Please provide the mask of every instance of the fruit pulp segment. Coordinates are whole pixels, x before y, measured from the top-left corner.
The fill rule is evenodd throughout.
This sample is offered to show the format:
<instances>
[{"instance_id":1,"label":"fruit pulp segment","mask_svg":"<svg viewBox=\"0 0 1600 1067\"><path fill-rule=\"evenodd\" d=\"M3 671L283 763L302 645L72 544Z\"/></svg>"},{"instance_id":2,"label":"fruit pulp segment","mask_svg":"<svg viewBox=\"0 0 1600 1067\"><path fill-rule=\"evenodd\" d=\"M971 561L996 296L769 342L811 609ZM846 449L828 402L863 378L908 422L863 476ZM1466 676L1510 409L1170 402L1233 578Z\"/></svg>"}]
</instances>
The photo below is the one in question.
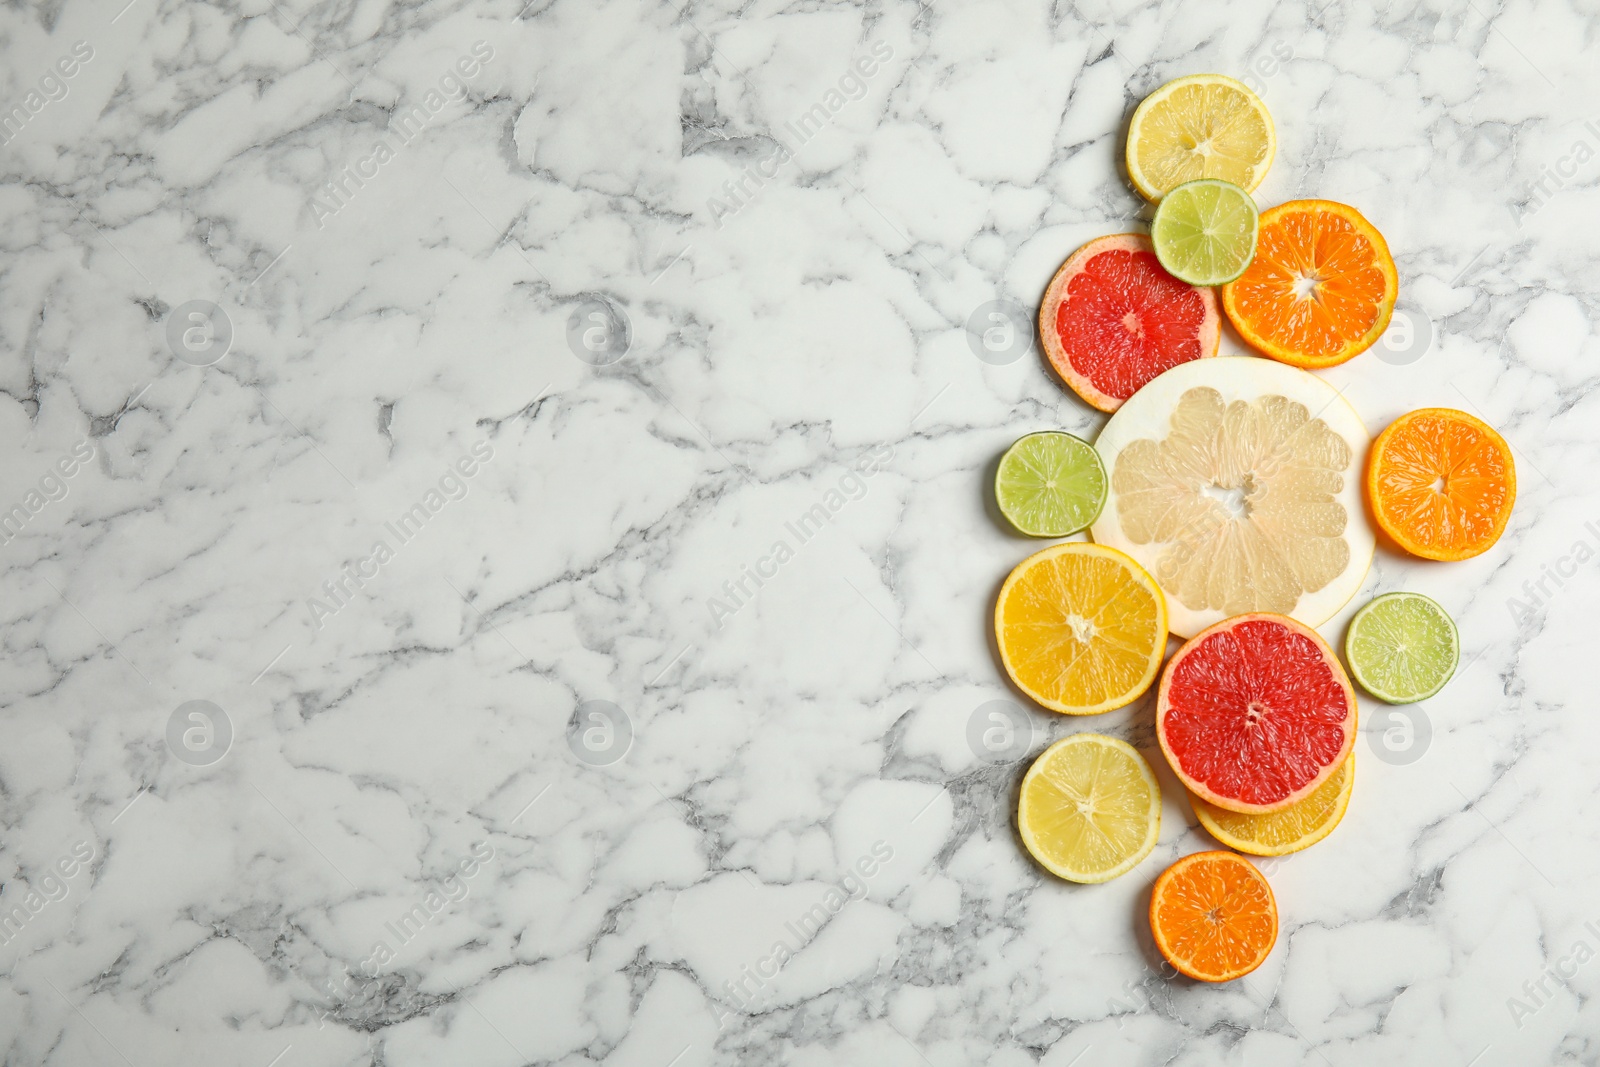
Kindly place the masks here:
<instances>
[{"instance_id":1,"label":"fruit pulp segment","mask_svg":"<svg viewBox=\"0 0 1600 1067\"><path fill-rule=\"evenodd\" d=\"M1170 418L1170 432L1164 440L1139 439L1118 454L1112 475L1120 524L1133 543L1164 543L1154 574L1163 589L1193 611L1217 609L1229 616L1261 611L1289 614L1303 593L1319 591L1348 567L1351 556L1344 534L1351 517L1337 498L1353 458L1347 442L1301 404L1276 395L1225 404L1219 391L1203 386L1184 392Z\"/></svg>"},{"instance_id":2,"label":"fruit pulp segment","mask_svg":"<svg viewBox=\"0 0 1600 1067\"><path fill-rule=\"evenodd\" d=\"M1420 415L1386 443L1377 485L1385 512L1423 545L1451 547L1474 543L1493 536L1509 492L1505 454L1482 431L1459 420Z\"/></svg>"},{"instance_id":3,"label":"fruit pulp segment","mask_svg":"<svg viewBox=\"0 0 1600 1067\"><path fill-rule=\"evenodd\" d=\"M1151 379L1174 366L1205 355L1199 334L1207 312L1204 300L1194 288L1166 273L1153 252L1117 249L1096 254L1068 284L1067 295L1056 311L1056 332L1075 369L1106 395L1123 401Z\"/></svg>"},{"instance_id":4,"label":"fruit pulp segment","mask_svg":"<svg viewBox=\"0 0 1600 1067\"><path fill-rule=\"evenodd\" d=\"M1240 858L1202 857L1175 874L1164 886L1158 908L1158 919L1170 952L1203 973L1222 975L1253 969L1276 937L1275 904L1263 880Z\"/></svg>"},{"instance_id":5,"label":"fruit pulp segment","mask_svg":"<svg viewBox=\"0 0 1600 1067\"><path fill-rule=\"evenodd\" d=\"M1030 784L1025 819L1039 847L1050 856L1071 857L1071 865L1085 871L1104 871L1116 865L1141 848L1149 832L1151 813L1159 803L1146 779L1124 753L1107 745L1084 743L1066 746L1051 755L1050 761Z\"/></svg>"},{"instance_id":6,"label":"fruit pulp segment","mask_svg":"<svg viewBox=\"0 0 1600 1067\"><path fill-rule=\"evenodd\" d=\"M1184 182L1208 177L1225 180L1247 189L1254 188L1258 169L1266 163L1266 150L1272 139L1262 114L1239 89L1219 84L1193 84L1180 87L1150 109L1142 121L1137 153L1145 178L1153 187L1167 191Z\"/></svg>"},{"instance_id":7,"label":"fruit pulp segment","mask_svg":"<svg viewBox=\"0 0 1600 1067\"><path fill-rule=\"evenodd\" d=\"M1347 690L1328 663L1322 648L1313 639L1270 620L1247 620L1203 638L1176 663L1167 691L1168 709L1161 725L1166 741L1185 774L1218 795L1253 805L1274 805L1302 789L1347 751L1350 708Z\"/></svg>"},{"instance_id":8,"label":"fruit pulp segment","mask_svg":"<svg viewBox=\"0 0 1600 1067\"><path fill-rule=\"evenodd\" d=\"M1262 220L1254 261L1233 284L1233 304L1259 334L1291 350L1323 356L1336 354L1367 334L1379 320L1388 283L1375 248L1366 235L1340 214L1312 209L1285 212Z\"/></svg>"},{"instance_id":9,"label":"fruit pulp segment","mask_svg":"<svg viewBox=\"0 0 1600 1067\"><path fill-rule=\"evenodd\" d=\"M1131 579L1124 564L1096 555L1065 553L1031 567L1006 600L1001 619L1011 665L1024 687L1067 704L1092 707L1135 690L1150 668L1150 659L1157 640L1164 644L1165 636L1153 633L1153 622L1159 614L1154 592Z\"/></svg>"}]
</instances>

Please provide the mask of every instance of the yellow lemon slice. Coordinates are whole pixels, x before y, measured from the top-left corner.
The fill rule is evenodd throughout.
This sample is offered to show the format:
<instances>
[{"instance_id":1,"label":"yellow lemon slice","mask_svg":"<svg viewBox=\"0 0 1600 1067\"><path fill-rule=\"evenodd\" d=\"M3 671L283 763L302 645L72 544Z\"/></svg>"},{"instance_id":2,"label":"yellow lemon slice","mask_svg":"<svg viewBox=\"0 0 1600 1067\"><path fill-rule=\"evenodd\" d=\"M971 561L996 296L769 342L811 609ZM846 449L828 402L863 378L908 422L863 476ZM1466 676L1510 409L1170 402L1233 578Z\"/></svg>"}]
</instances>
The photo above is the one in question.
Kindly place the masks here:
<instances>
[{"instance_id":1,"label":"yellow lemon slice","mask_svg":"<svg viewBox=\"0 0 1600 1067\"><path fill-rule=\"evenodd\" d=\"M1126 553L1100 545L1079 542L1054 545L1024 560L1011 573L1000 590L995 611L995 629L1000 658L1012 680L1042 706L1064 714L1087 715L1119 708L1145 693L1157 675L1164 652L1168 622L1164 596L1153 578Z\"/></svg>"},{"instance_id":2,"label":"yellow lemon slice","mask_svg":"<svg viewBox=\"0 0 1600 1067\"><path fill-rule=\"evenodd\" d=\"M1019 831L1027 850L1049 871L1071 881L1087 883L1105 882L1133 868L1153 850L1159 836L1161 803L1158 784L1147 761L1128 743L1106 736L1086 733L1069 736L1046 749L1030 767L1021 786L1018 816Z\"/></svg>"},{"instance_id":3,"label":"yellow lemon slice","mask_svg":"<svg viewBox=\"0 0 1600 1067\"><path fill-rule=\"evenodd\" d=\"M1263 814L1244 814L1223 809L1189 793L1190 804L1202 825L1218 841L1238 851L1264 856L1284 855L1304 849L1328 836L1344 817L1353 791L1355 758L1353 749L1337 770L1320 786L1302 800L1280 811Z\"/></svg>"},{"instance_id":4,"label":"yellow lemon slice","mask_svg":"<svg viewBox=\"0 0 1600 1067\"><path fill-rule=\"evenodd\" d=\"M1125 157L1130 178L1145 197L1156 202L1179 184L1200 179L1220 179L1252 192L1261 184L1275 155L1276 143L1272 119L1261 99L1240 82L1218 74L1197 74L1169 82L1144 99L1131 119Z\"/></svg>"}]
</instances>

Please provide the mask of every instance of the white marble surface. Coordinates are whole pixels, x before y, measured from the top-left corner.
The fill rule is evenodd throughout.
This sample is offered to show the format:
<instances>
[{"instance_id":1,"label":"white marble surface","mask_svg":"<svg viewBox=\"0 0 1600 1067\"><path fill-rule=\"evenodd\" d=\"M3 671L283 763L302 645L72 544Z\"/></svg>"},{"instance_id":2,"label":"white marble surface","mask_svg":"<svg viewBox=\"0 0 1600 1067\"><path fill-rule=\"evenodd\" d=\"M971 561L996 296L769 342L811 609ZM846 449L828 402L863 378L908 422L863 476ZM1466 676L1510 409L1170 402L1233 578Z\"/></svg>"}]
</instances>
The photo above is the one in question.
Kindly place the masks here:
<instances>
[{"instance_id":1,"label":"white marble surface","mask_svg":"<svg viewBox=\"0 0 1600 1067\"><path fill-rule=\"evenodd\" d=\"M1297 4L865 0L861 3L500 2L52 0L0 13L0 105L19 106L0 152L0 507L21 506L4 541L0 910L21 917L0 948L0 1047L7 1065L856 1064L1593 1064L1600 1055L1600 822L1591 649L1600 594L1595 381L1600 158L1594 8L1570 0ZM1386 233L1400 265L1403 302L1435 335L1419 359L1365 357L1327 374L1375 430L1413 406L1478 410L1517 447L1522 491L1506 538L1483 558L1445 567L1380 553L1364 590L1421 589L1456 614L1470 663L1424 710L1432 730L1414 762L1383 761L1364 737L1350 815L1326 843L1267 867L1283 911L1280 943L1260 972L1223 989L1161 978L1143 916L1152 877L1176 856L1206 847L1169 774L1161 845L1134 873L1100 888L1056 882L1025 860L1010 823L1020 764L981 763L965 739L976 708L1013 697L990 650L986 619L999 580L1034 546L1002 530L986 505L986 475L1011 439L1047 426L1092 435L1103 419L1060 389L1034 352L1003 366L974 358L963 324L987 300L1033 305L1056 264L1085 238L1126 228L1142 207L1116 165L1130 107L1166 78L1203 69L1254 76L1279 124L1280 149L1261 202L1315 195L1355 203ZM580 763L566 741L577 704L599 699L627 713L632 745L608 767ZM175 308L213 301L234 331L228 353L209 367L204 315L180 361L166 334ZM1036 741L1096 728L1156 752L1144 703L1086 722L1040 719ZM587 299L617 309L571 332L598 344L626 319L630 349L605 367L575 358L567 324ZM208 765L201 720L168 721L189 700L212 701L232 727L226 754ZM821 502L827 523L802 540L788 526ZM1523 619L1507 604L1559 568Z\"/></svg>"}]
</instances>

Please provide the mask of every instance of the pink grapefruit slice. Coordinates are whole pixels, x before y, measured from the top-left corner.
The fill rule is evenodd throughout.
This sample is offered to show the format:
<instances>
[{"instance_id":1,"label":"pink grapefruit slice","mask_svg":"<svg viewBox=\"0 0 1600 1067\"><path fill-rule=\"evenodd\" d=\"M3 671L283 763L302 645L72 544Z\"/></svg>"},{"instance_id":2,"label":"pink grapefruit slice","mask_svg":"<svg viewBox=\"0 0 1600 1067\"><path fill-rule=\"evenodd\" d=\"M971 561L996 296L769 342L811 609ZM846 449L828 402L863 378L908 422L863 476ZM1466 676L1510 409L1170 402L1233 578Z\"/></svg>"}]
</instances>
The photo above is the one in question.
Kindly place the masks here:
<instances>
[{"instance_id":1,"label":"pink grapefruit slice","mask_svg":"<svg viewBox=\"0 0 1600 1067\"><path fill-rule=\"evenodd\" d=\"M1047 357L1060 378L1091 406L1109 413L1155 377L1179 364L1218 353L1221 317L1214 291L1195 287L1172 276L1161 266L1147 235L1121 234L1098 238L1082 246L1065 261L1046 290L1041 306L1039 330Z\"/></svg>"},{"instance_id":2,"label":"pink grapefruit slice","mask_svg":"<svg viewBox=\"0 0 1600 1067\"><path fill-rule=\"evenodd\" d=\"M1289 617L1264 612L1230 617L1202 631L1180 648L1165 668L1159 692L1156 717L1158 740L1177 776L1192 793L1221 808L1249 815L1280 811L1310 795L1338 770L1352 748L1358 723L1355 693L1335 654L1315 631Z\"/></svg>"}]
</instances>

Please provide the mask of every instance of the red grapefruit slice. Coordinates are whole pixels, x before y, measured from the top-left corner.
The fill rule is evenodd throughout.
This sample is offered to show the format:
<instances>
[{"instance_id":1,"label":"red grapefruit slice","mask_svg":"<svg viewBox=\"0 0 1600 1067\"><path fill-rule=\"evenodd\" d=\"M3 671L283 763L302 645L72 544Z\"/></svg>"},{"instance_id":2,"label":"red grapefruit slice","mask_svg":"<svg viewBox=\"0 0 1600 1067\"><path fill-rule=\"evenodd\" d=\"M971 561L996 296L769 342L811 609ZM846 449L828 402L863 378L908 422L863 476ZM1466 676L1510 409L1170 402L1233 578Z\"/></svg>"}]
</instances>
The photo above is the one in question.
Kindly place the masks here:
<instances>
[{"instance_id":1,"label":"red grapefruit slice","mask_svg":"<svg viewBox=\"0 0 1600 1067\"><path fill-rule=\"evenodd\" d=\"M1039 330L1048 360L1062 380L1093 407L1109 413L1156 376L1183 362L1216 355L1220 339L1220 313L1214 292L1179 281L1160 265L1149 238L1140 234L1121 234L1094 239L1073 253L1057 272L1042 300Z\"/></svg>"},{"instance_id":2,"label":"red grapefruit slice","mask_svg":"<svg viewBox=\"0 0 1600 1067\"><path fill-rule=\"evenodd\" d=\"M1284 809L1311 794L1338 769L1352 748L1358 719L1354 691L1335 654L1314 630L1284 615L1257 613L1232 617L1203 630L1179 649L1165 668L1156 708L1158 740L1176 774L1193 793L1223 809L1259 815Z\"/></svg>"}]
</instances>

